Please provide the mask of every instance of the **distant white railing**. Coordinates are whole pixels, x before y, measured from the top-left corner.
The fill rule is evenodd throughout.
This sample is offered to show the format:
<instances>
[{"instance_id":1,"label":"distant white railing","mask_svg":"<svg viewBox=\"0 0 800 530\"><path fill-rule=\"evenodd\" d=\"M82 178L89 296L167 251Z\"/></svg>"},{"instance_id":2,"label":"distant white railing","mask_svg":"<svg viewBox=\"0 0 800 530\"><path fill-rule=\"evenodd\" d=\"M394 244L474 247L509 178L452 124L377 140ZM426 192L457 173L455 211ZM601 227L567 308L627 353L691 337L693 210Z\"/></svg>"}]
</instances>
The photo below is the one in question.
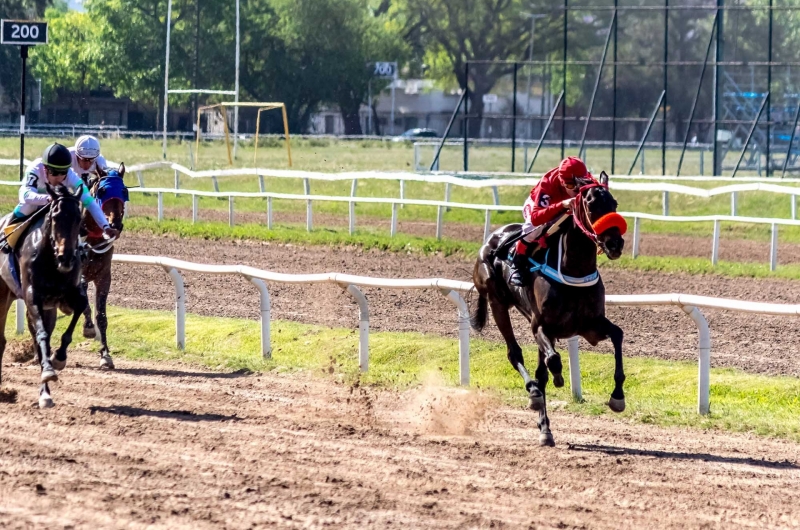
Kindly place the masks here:
<instances>
[{"instance_id":1,"label":"distant white railing","mask_svg":"<svg viewBox=\"0 0 800 530\"><path fill-rule=\"evenodd\" d=\"M183 349L186 343L185 330L185 291L181 271L218 275L238 275L251 281L259 290L261 309L261 349L263 358L269 358L271 354L270 329L271 310L269 294L265 282L304 284L327 283L337 284L354 297L359 306L359 366L362 371L367 371L369 364L369 304L359 287L375 287L397 289L436 289L456 305L458 316L459 354L459 380L461 385L469 385L469 310L461 295L473 289L473 283L438 278L418 279L387 279L335 273L309 274L289 274L277 273L239 265L206 265L163 257L116 254L112 259L118 263L154 266L164 269L172 279L175 288L176 310L176 340L178 348ZM680 294L657 294L653 295L606 295L606 304L613 306L660 306L669 305L678 307L694 321L698 329L698 413L705 414L709 413L710 387L710 356L711 344L708 323L699 308L719 309L756 314L800 316L800 305L771 304ZM571 388L573 396L579 401L582 397L577 336L568 341ZM21 322L18 318L18 332L21 332Z\"/></svg>"}]
</instances>

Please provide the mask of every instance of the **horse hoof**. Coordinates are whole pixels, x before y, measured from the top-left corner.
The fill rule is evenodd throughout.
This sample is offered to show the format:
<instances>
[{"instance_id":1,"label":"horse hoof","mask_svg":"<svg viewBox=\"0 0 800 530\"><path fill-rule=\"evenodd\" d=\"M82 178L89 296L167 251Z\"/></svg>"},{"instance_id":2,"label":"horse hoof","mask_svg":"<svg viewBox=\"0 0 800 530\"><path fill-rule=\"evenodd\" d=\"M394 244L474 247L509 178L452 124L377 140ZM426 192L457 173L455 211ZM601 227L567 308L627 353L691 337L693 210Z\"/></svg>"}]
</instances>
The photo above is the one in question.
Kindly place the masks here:
<instances>
[{"instance_id":1,"label":"horse hoof","mask_svg":"<svg viewBox=\"0 0 800 530\"><path fill-rule=\"evenodd\" d=\"M66 359L62 361L61 361L54 357L54 358L51 359L51 364L54 370L61 371L65 369L67 363Z\"/></svg>"},{"instance_id":2,"label":"horse hoof","mask_svg":"<svg viewBox=\"0 0 800 530\"><path fill-rule=\"evenodd\" d=\"M58 381L58 376L54 369L50 369L42 371L40 379L41 383L56 382Z\"/></svg>"},{"instance_id":3,"label":"horse hoof","mask_svg":"<svg viewBox=\"0 0 800 530\"><path fill-rule=\"evenodd\" d=\"M102 358L101 356L100 367L102 369L112 370L116 368L115 367L112 358L109 356L103 356Z\"/></svg>"},{"instance_id":4,"label":"horse hoof","mask_svg":"<svg viewBox=\"0 0 800 530\"><path fill-rule=\"evenodd\" d=\"M553 383L556 388L560 388L564 386L565 382L562 374L558 374L553 376Z\"/></svg>"},{"instance_id":5,"label":"horse hoof","mask_svg":"<svg viewBox=\"0 0 800 530\"><path fill-rule=\"evenodd\" d=\"M554 447L555 445L554 439L551 433L541 433L539 437L539 442L540 446L547 447Z\"/></svg>"},{"instance_id":6,"label":"horse hoof","mask_svg":"<svg viewBox=\"0 0 800 530\"><path fill-rule=\"evenodd\" d=\"M615 412L620 413L624 411L626 407L625 399L616 399L612 397L609 400L608 405L611 410Z\"/></svg>"},{"instance_id":7,"label":"horse hoof","mask_svg":"<svg viewBox=\"0 0 800 530\"><path fill-rule=\"evenodd\" d=\"M537 390L535 394L533 391L529 394L529 408L534 411L539 411L543 409L545 404L545 400L543 395Z\"/></svg>"},{"instance_id":8,"label":"horse hoof","mask_svg":"<svg viewBox=\"0 0 800 530\"><path fill-rule=\"evenodd\" d=\"M39 400L38 405L40 409L54 408L54 403L51 397L40 397Z\"/></svg>"},{"instance_id":9,"label":"horse hoof","mask_svg":"<svg viewBox=\"0 0 800 530\"><path fill-rule=\"evenodd\" d=\"M96 328L93 326L90 327L84 327L83 330L83 334L84 338L91 339L95 339L97 335Z\"/></svg>"}]
</instances>

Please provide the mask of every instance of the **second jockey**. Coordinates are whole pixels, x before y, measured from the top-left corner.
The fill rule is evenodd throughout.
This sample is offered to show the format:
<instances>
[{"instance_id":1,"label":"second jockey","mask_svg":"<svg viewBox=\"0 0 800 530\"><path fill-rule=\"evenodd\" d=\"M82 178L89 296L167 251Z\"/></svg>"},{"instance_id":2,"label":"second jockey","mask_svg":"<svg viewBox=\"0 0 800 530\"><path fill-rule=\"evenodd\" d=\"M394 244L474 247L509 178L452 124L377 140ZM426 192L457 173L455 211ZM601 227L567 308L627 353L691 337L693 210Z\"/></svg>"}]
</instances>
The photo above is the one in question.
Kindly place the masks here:
<instances>
[{"instance_id":1,"label":"second jockey","mask_svg":"<svg viewBox=\"0 0 800 530\"><path fill-rule=\"evenodd\" d=\"M89 186L93 174L100 178L104 175L107 169L107 163L104 157L100 153L100 146L99 142L95 137L88 135L84 135L77 139L74 147L69 148L72 158L72 170Z\"/></svg>"},{"instance_id":2,"label":"second jockey","mask_svg":"<svg viewBox=\"0 0 800 530\"><path fill-rule=\"evenodd\" d=\"M83 207L87 209L106 237L114 238L120 235L118 231L110 226L99 204L91 195L79 176L71 168L71 155L68 148L55 142L46 148L41 158L34 160L28 168L23 182L19 192L19 203L10 216L9 225L24 220L51 201L50 195L45 192L47 186L65 185L71 191L81 189L80 201ZM11 249L3 248L4 252Z\"/></svg>"},{"instance_id":3,"label":"second jockey","mask_svg":"<svg viewBox=\"0 0 800 530\"><path fill-rule=\"evenodd\" d=\"M576 179L591 178L583 161L576 157L568 157L561 162L559 166L547 172L532 190L523 207L523 214L524 222L522 230L524 235L516 244L509 253L509 259L512 271L509 281L512 285L520 287L528 284L529 258L538 247L535 240L542 235L535 233L535 229L552 221L561 214L571 210L579 190Z\"/></svg>"}]
</instances>

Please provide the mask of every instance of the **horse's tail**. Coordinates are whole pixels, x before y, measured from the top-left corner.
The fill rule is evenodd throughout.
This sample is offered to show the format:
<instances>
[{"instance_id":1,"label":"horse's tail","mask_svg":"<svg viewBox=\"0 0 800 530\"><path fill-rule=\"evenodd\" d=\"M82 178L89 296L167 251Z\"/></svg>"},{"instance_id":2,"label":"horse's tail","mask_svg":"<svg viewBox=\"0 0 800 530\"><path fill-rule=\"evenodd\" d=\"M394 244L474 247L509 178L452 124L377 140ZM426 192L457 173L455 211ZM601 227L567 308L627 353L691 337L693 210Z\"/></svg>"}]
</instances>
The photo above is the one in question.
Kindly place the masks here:
<instances>
[{"instance_id":1,"label":"horse's tail","mask_svg":"<svg viewBox=\"0 0 800 530\"><path fill-rule=\"evenodd\" d=\"M470 322L471 326L475 331L480 332L484 329L487 320L488 308L488 298L486 295L476 291L478 295L477 302L470 317Z\"/></svg>"}]
</instances>

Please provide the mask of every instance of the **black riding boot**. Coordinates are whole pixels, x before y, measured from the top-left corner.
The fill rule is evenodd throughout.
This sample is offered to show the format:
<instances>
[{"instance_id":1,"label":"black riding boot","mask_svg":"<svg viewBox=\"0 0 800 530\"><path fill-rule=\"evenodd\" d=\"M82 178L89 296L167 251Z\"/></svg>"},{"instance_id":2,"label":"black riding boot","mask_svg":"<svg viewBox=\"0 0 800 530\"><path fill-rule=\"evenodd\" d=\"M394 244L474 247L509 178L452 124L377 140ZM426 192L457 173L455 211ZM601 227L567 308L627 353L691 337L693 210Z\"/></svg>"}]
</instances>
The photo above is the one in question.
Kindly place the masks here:
<instances>
[{"instance_id":1,"label":"black riding boot","mask_svg":"<svg viewBox=\"0 0 800 530\"><path fill-rule=\"evenodd\" d=\"M512 272L509 278L509 283L514 286L519 287L524 287L528 285L530 280L530 262L528 258L528 252L519 252L515 249L512 249L509 253L509 260Z\"/></svg>"}]
</instances>

